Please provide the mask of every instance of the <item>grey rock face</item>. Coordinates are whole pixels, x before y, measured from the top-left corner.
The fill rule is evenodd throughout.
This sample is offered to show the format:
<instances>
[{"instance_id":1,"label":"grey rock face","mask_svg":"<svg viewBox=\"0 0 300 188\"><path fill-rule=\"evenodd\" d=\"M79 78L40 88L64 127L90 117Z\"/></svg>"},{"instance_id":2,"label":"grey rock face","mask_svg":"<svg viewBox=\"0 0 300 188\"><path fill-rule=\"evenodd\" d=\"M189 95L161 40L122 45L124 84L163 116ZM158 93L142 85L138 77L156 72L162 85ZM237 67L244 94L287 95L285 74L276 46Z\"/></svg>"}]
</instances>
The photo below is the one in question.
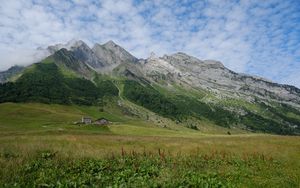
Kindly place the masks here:
<instances>
[{"instance_id":1,"label":"grey rock face","mask_svg":"<svg viewBox=\"0 0 300 188\"><path fill-rule=\"evenodd\" d=\"M66 44L59 44L52 46L50 46L47 48L50 53L53 54L62 49L65 49L69 51L73 52L73 56L78 60L93 68L100 68L105 66L106 65L102 62L100 60L95 54L89 46L82 41L81 40L77 41L73 40L74 41L71 41Z\"/></svg>"},{"instance_id":2,"label":"grey rock face","mask_svg":"<svg viewBox=\"0 0 300 188\"><path fill-rule=\"evenodd\" d=\"M117 66L123 63L135 63L139 60L124 49L116 44L112 40L102 45L96 43L92 49L82 41L71 41L66 44L59 44L52 46L48 46L48 51L52 54L63 48L68 50L74 52L74 56L79 60L85 63L95 70L99 72L103 72L111 70Z\"/></svg>"},{"instance_id":3,"label":"grey rock face","mask_svg":"<svg viewBox=\"0 0 300 188\"><path fill-rule=\"evenodd\" d=\"M96 55L92 49L91 49L83 42L78 45L73 46L69 49L74 53L74 56L79 60L85 63L95 69L104 67L107 65L97 56Z\"/></svg>"},{"instance_id":4,"label":"grey rock face","mask_svg":"<svg viewBox=\"0 0 300 188\"><path fill-rule=\"evenodd\" d=\"M76 40L72 40L67 43L65 44L57 44L49 46L48 46L47 50L52 54L53 54L57 51L63 48L68 49L66 50L70 50L73 49L82 45L86 45L83 41L79 40L78 41Z\"/></svg>"},{"instance_id":5,"label":"grey rock face","mask_svg":"<svg viewBox=\"0 0 300 188\"><path fill-rule=\"evenodd\" d=\"M148 58L143 67L143 71L145 75L152 76L156 74L169 75L169 81L171 82L186 83L191 86L201 89L208 90L220 96L232 97L236 97L238 96L249 101L254 100L254 97L265 99L269 99L291 104L293 105L300 106L300 90L293 86L277 84L267 80L260 78L243 74L236 73L228 69L220 62L211 60L206 60L202 61L196 58L183 53L178 53L168 56L168 55L158 58Z\"/></svg>"},{"instance_id":6,"label":"grey rock face","mask_svg":"<svg viewBox=\"0 0 300 188\"><path fill-rule=\"evenodd\" d=\"M70 51L64 48L57 51L52 55L57 65L62 66L68 69L73 71L78 74L86 78L90 78L92 74L91 74L93 70L85 63L79 58L77 57L78 55L76 52Z\"/></svg>"},{"instance_id":7,"label":"grey rock face","mask_svg":"<svg viewBox=\"0 0 300 188\"><path fill-rule=\"evenodd\" d=\"M98 58L107 65L118 65L124 63L135 63L139 60L121 47L117 45L112 41L110 41L102 45L96 44L94 45L93 49L92 49Z\"/></svg>"}]
</instances>

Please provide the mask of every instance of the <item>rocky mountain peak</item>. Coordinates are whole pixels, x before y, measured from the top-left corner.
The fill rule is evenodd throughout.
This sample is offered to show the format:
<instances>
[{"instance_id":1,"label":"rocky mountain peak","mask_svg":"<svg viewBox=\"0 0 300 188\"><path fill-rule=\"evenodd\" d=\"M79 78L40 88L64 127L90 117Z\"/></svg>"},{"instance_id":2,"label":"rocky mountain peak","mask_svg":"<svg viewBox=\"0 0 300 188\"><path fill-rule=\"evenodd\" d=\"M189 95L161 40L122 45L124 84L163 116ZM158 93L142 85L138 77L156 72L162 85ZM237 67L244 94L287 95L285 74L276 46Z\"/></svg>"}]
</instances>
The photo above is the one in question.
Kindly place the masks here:
<instances>
[{"instance_id":1,"label":"rocky mountain peak","mask_svg":"<svg viewBox=\"0 0 300 188\"><path fill-rule=\"evenodd\" d=\"M83 46L81 45L87 46L86 43L81 40L72 40L68 42L67 45L71 47L76 47Z\"/></svg>"},{"instance_id":2,"label":"rocky mountain peak","mask_svg":"<svg viewBox=\"0 0 300 188\"><path fill-rule=\"evenodd\" d=\"M118 46L114 41L110 40L102 45L105 47L112 48L114 47L117 47Z\"/></svg>"},{"instance_id":3,"label":"rocky mountain peak","mask_svg":"<svg viewBox=\"0 0 300 188\"><path fill-rule=\"evenodd\" d=\"M212 60L205 60L203 61L204 63L205 64L212 67L213 68L220 68L225 69L225 67L220 61Z\"/></svg>"},{"instance_id":4,"label":"rocky mountain peak","mask_svg":"<svg viewBox=\"0 0 300 188\"><path fill-rule=\"evenodd\" d=\"M76 41L70 45L71 47L70 48L71 50L74 49L78 48L87 49L91 50L89 46L84 42L80 40L79 40L77 41Z\"/></svg>"},{"instance_id":5,"label":"rocky mountain peak","mask_svg":"<svg viewBox=\"0 0 300 188\"><path fill-rule=\"evenodd\" d=\"M175 53L171 55L172 57L183 58L190 58L191 56L183 52L179 52Z\"/></svg>"},{"instance_id":6,"label":"rocky mountain peak","mask_svg":"<svg viewBox=\"0 0 300 188\"><path fill-rule=\"evenodd\" d=\"M175 63L179 63L179 64L183 62L186 63L202 63L202 61L192 56L186 54L182 52L177 52L177 53L169 55L165 55L161 58L167 61L170 61Z\"/></svg>"},{"instance_id":7,"label":"rocky mountain peak","mask_svg":"<svg viewBox=\"0 0 300 188\"><path fill-rule=\"evenodd\" d=\"M135 63L139 60L137 58L130 54L130 53L120 46L116 44L112 41L111 40L101 45L96 43L92 49L93 51L100 60L108 65L119 65L119 64L128 62L129 63Z\"/></svg>"},{"instance_id":8,"label":"rocky mountain peak","mask_svg":"<svg viewBox=\"0 0 300 188\"><path fill-rule=\"evenodd\" d=\"M157 55L153 52L151 52L150 55L149 59L153 59L157 58Z\"/></svg>"},{"instance_id":9,"label":"rocky mountain peak","mask_svg":"<svg viewBox=\"0 0 300 188\"><path fill-rule=\"evenodd\" d=\"M76 49L76 48L80 47L89 48L88 45L81 40L72 40L70 41L65 44L61 44L61 43L49 46L47 47L48 51L52 54L61 49L64 48L68 50Z\"/></svg>"},{"instance_id":10,"label":"rocky mountain peak","mask_svg":"<svg viewBox=\"0 0 300 188\"><path fill-rule=\"evenodd\" d=\"M84 63L85 63L97 71L101 71L105 67L116 66L120 64L126 62L135 63L139 60L132 55L123 48L111 40L101 45L96 43L92 49L84 42L81 40L72 40L64 44L59 44L53 45L48 47L47 50L52 54L63 48L72 52L75 57Z\"/></svg>"}]
</instances>

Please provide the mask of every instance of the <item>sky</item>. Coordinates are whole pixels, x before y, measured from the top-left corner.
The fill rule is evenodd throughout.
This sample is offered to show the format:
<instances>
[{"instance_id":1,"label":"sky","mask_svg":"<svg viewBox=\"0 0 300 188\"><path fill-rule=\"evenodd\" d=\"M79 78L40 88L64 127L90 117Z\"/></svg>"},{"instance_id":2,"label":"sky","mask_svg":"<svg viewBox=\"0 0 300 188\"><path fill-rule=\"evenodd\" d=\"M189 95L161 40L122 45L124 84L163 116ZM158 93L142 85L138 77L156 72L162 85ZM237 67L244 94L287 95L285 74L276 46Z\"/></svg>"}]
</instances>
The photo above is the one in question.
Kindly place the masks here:
<instances>
[{"instance_id":1,"label":"sky","mask_svg":"<svg viewBox=\"0 0 300 188\"><path fill-rule=\"evenodd\" d=\"M179 52L184 52L203 60L208 59L219 60L227 67L236 72L260 76L276 82L293 85L300 87L300 0L151 0L64 0L0 0L0 70L4 70L15 64L28 64L37 61L45 56L44 51L35 50L39 47L45 48L50 45L61 43L66 43L71 40L84 40L91 48L96 43L104 43L111 40L123 47L138 58L147 58L152 51L158 56Z\"/></svg>"}]
</instances>

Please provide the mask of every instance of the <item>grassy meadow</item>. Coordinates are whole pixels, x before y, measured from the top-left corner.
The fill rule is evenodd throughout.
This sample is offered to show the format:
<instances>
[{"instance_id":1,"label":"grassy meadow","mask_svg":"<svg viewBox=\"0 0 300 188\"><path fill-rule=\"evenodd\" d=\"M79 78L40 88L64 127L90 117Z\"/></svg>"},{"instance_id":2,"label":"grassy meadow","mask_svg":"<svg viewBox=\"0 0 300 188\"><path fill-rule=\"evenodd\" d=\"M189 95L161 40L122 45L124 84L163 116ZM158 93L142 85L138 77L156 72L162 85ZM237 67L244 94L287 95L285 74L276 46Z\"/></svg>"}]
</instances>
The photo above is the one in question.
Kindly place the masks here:
<instances>
[{"instance_id":1,"label":"grassy meadow","mask_svg":"<svg viewBox=\"0 0 300 188\"><path fill-rule=\"evenodd\" d=\"M163 126L156 125L150 121L142 121L135 117L125 116L122 111L113 106L109 106L102 112L96 107L50 105L33 103L27 104L3 103L0 108L0 187L124 187L300 187L300 137L294 136L283 136L247 133L239 130L230 130L231 135L227 135L228 129L217 127L211 129L195 130L174 124ZM73 125L84 116L89 116L95 119L103 116L113 122L107 126L83 126ZM205 120L202 127L211 127Z\"/></svg>"}]
</instances>

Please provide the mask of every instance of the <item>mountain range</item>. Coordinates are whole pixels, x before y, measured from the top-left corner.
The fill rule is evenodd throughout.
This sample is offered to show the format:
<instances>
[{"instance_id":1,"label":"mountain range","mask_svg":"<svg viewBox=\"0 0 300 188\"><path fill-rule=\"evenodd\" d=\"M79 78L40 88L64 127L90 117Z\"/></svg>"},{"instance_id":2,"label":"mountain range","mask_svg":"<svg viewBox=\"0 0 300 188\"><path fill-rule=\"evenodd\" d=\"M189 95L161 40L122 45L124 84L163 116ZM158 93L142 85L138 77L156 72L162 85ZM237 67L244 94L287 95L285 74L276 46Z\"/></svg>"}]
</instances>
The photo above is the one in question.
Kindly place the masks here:
<instances>
[{"instance_id":1,"label":"mountain range","mask_svg":"<svg viewBox=\"0 0 300 188\"><path fill-rule=\"evenodd\" d=\"M0 102L33 102L86 105L92 105L104 107L109 103L124 111L124 115L149 121L164 127L168 122L200 130L203 124L225 127L229 129L239 129L245 131L296 135L300 134L300 89L293 86L280 84L258 77L234 72L225 67L221 62L213 60L201 60L181 52L160 57L153 54L148 59L138 59L120 46L111 41L101 45L96 43L92 48L82 41L70 41L69 43L50 46L46 49L50 56L39 62L34 62L30 65L25 67L17 66L12 67L6 71L0 73Z\"/></svg>"}]
</instances>

